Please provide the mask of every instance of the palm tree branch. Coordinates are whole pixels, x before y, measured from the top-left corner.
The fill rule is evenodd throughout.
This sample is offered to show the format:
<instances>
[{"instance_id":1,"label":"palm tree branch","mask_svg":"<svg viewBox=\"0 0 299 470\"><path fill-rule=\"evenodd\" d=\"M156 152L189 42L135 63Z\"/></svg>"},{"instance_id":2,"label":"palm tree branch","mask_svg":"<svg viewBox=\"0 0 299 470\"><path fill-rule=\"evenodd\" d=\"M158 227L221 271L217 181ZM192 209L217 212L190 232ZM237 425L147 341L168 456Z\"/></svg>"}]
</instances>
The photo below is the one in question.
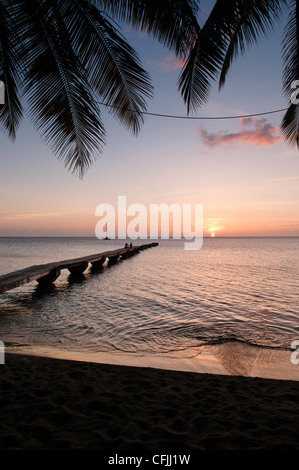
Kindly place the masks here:
<instances>
[{"instance_id":1,"label":"palm tree branch","mask_svg":"<svg viewBox=\"0 0 299 470\"><path fill-rule=\"evenodd\" d=\"M198 2L194 0L97 0L92 1L99 8L118 20L126 22L150 35L152 35L164 45L168 47L179 55L186 55L190 48L190 44L193 42L196 31L197 25Z\"/></svg>"},{"instance_id":2,"label":"palm tree branch","mask_svg":"<svg viewBox=\"0 0 299 470\"><path fill-rule=\"evenodd\" d=\"M143 118L143 112L147 110L146 98L152 96L152 89L148 75L141 66L138 56L119 32L98 9L86 1L74 0L66 12L67 23L76 52L85 68L89 80L95 91L101 95L103 101L110 106L113 113L130 129L135 133L139 131Z\"/></svg>"},{"instance_id":3,"label":"palm tree branch","mask_svg":"<svg viewBox=\"0 0 299 470\"><path fill-rule=\"evenodd\" d=\"M237 57L239 53L244 54L247 46L257 42L262 36L266 36L269 31L273 30L274 24L279 18L282 12L282 8L285 2L278 0L256 0L249 2L230 2L236 4L235 8L232 4L231 10L234 14L233 18L228 20L229 30L227 41L228 44L222 65L219 83L219 88L223 87L229 69L233 61Z\"/></svg>"},{"instance_id":4,"label":"palm tree branch","mask_svg":"<svg viewBox=\"0 0 299 470\"><path fill-rule=\"evenodd\" d=\"M217 0L202 28L198 28L197 39L183 71L179 78L179 88L182 92L189 112L191 108L195 108L206 103L211 86L211 81L216 80L220 72L220 88L223 84L228 70L233 60L239 52L244 53L245 46L253 43L270 29L281 13L281 5L286 0L254 0L250 2L243 0Z\"/></svg>"},{"instance_id":5,"label":"palm tree branch","mask_svg":"<svg viewBox=\"0 0 299 470\"><path fill-rule=\"evenodd\" d=\"M11 139L15 140L16 131L22 117L22 106L20 100L20 81L19 58L19 41L14 31L15 18L18 12L17 5L13 5L9 2L0 2L0 9L0 79L4 82L5 88L5 104L0 106L0 120L2 124L2 128L6 131Z\"/></svg>"},{"instance_id":6,"label":"palm tree branch","mask_svg":"<svg viewBox=\"0 0 299 470\"><path fill-rule=\"evenodd\" d=\"M299 119L298 104L290 104L290 105L283 118L281 125L281 129L286 140L291 146L295 146L299 149Z\"/></svg>"},{"instance_id":7,"label":"palm tree branch","mask_svg":"<svg viewBox=\"0 0 299 470\"><path fill-rule=\"evenodd\" d=\"M289 97L292 91L291 86L292 82L299 79L299 7L296 1L293 0L289 6L289 14L287 23L284 32L282 46L282 54L284 66L283 75L283 90L285 95Z\"/></svg>"},{"instance_id":8,"label":"palm tree branch","mask_svg":"<svg viewBox=\"0 0 299 470\"><path fill-rule=\"evenodd\" d=\"M207 102L211 86L211 81L215 80L216 75L223 59L223 50L225 46L225 36L222 29L215 28L216 19L220 17L222 10L219 0L217 1L212 10L208 19L202 27L197 26L196 34L196 38L192 47L188 58L178 80L178 87L187 106L188 114L191 109L195 109L199 106L201 106Z\"/></svg>"},{"instance_id":9,"label":"palm tree branch","mask_svg":"<svg viewBox=\"0 0 299 470\"><path fill-rule=\"evenodd\" d=\"M64 40L64 31L60 24L58 28L57 17L60 23L64 20L59 15L59 10L55 9L55 16L52 11L53 0L45 0L42 4L36 0L31 0L27 2L27 42L28 58L26 80L24 90L28 94L30 110L34 120L46 141L60 158L64 160L67 167L82 177L86 169L90 166L94 153L102 148L105 133L99 117L99 110L89 89L87 78L79 61L71 47L69 42Z\"/></svg>"},{"instance_id":10,"label":"palm tree branch","mask_svg":"<svg viewBox=\"0 0 299 470\"><path fill-rule=\"evenodd\" d=\"M283 76L283 92L289 100L293 91L292 83L299 79L299 6L297 1L294 0L290 2L288 21L285 28L283 38L282 53L284 65ZM287 142L299 148L299 123L298 104L291 102L287 111L284 116L281 124L281 128Z\"/></svg>"}]
</instances>

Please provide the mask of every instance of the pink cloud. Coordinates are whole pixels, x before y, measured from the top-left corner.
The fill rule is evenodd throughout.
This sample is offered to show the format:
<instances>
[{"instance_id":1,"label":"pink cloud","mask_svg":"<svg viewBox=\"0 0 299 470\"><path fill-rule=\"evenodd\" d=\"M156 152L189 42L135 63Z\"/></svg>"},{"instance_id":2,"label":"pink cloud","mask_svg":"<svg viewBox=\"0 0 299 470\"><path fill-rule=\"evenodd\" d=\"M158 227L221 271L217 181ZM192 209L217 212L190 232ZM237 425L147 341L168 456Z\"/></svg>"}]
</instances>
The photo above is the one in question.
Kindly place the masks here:
<instances>
[{"instance_id":1,"label":"pink cloud","mask_svg":"<svg viewBox=\"0 0 299 470\"><path fill-rule=\"evenodd\" d=\"M180 59L174 54L170 54L161 62L152 60L150 59L146 62L149 64L154 64L161 68L165 71L167 72L175 70L180 69L184 66L186 60Z\"/></svg>"},{"instance_id":2,"label":"pink cloud","mask_svg":"<svg viewBox=\"0 0 299 470\"><path fill-rule=\"evenodd\" d=\"M204 145L210 148L213 148L219 145L226 144L232 144L239 142L250 144L255 146L259 146L263 145L267 146L271 146L275 145L283 140L278 127L273 125L266 120L255 117L241 118L240 123L241 130L237 132L233 133L224 132L222 131L214 133L210 133L201 127L198 131Z\"/></svg>"}]
</instances>

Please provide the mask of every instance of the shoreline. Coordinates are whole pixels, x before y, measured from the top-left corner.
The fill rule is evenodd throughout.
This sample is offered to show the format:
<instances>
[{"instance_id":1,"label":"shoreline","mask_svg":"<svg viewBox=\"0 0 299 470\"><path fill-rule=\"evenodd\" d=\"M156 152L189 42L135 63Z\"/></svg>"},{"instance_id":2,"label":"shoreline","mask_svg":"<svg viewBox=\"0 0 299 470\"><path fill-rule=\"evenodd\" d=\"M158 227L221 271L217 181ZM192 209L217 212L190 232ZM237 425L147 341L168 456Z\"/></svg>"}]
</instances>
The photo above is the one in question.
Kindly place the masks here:
<instances>
[{"instance_id":1,"label":"shoreline","mask_svg":"<svg viewBox=\"0 0 299 470\"><path fill-rule=\"evenodd\" d=\"M299 365L291 364L291 351L258 347L235 341L237 342L227 342L217 345L203 346L187 351L178 351L176 356L167 354L125 353L100 352L100 353L65 350L56 348L30 346L26 347L6 347L6 353L11 354L50 358L55 359L111 365L151 368L181 372L187 372L240 376L244 377L299 381Z\"/></svg>"},{"instance_id":2,"label":"shoreline","mask_svg":"<svg viewBox=\"0 0 299 470\"><path fill-rule=\"evenodd\" d=\"M297 425L299 418L299 388L296 381L168 370L154 368L105 364L21 354L6 353L5 364L0 365L0 396L1 402L0 415L1 425L0 450L96 450L108 452L134 451L134 455L144 451L180 452L206 450L299 450L299 430Z\"/></svg>"}]
</instances>

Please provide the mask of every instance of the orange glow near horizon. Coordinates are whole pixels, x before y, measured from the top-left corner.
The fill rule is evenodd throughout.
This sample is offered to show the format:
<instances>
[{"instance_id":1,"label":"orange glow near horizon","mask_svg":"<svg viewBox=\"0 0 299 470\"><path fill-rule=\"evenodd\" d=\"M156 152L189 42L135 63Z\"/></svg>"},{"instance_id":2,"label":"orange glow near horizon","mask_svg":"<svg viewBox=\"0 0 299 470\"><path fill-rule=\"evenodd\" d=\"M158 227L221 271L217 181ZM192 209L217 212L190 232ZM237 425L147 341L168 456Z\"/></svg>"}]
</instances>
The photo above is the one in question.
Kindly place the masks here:
<instances>
[{"instance_id":1,"label":"orange glow near horizon","mask_svg":"<svg viewBox=\"0 0 299 470\"><path fill-rule=\"evenodd\" d=\"M212 206L203 203L203 236L208 237L269 236L299 236L299 215L290 209L283 211L278 211L272 207L267 208L261 207L246 207L242 208L234 206L226 207L216 199ZM56 209L55 207L45 210L38 206L36 211L12 211L7 210L1 214L1 221L0 236L64 236L68 237L77 236L86 236L91 237L95 236L95 227L100 218L95 215L95 209L92 205L83 207L73 207L69 204ZM145 207L147 214L147 221L148 238L150 235L150 225L151 221L149 203ZM196 233L200 228L192 215L191 225L192 232L197 228ZM173 221L170 216L169 233L171 238L173 234ZM115 209L116 225L116 238L118 234L117 213L117 204ZM134 221L134 216L127 216L127 224ZM184 232L182 225L180 234L183 238ZM161 227L158 228L159 238L161 234Z\"/></svg>"},{"instance_id":2,"label":"orange glow near horizon","mask_svg":"<svg viewBox=\"0 0 299 470\"><path fill-rule=\"evenodd\" d=\"M99 219L95 217L93 208L78 209L73 211L69 209L56 211L13 213L7 213L2 215L0 236L95 236L95 226ZM226 211L223 218L220 219L210 218L207 213L204 219L203 235L210 237L257 236L298 236L299 217L292 217L292 214L286 214L290 216L282 220L273 214L267 216L265 212L253 214L251 211L245 215L238 212L232 213ZM170 227L169 236L173 236L171 223ZM131 219L129 216L127 222ZM159 229L159 237L161 233ZM148 236L150 232L148 229Z\"/></svg>"}]
</instances>

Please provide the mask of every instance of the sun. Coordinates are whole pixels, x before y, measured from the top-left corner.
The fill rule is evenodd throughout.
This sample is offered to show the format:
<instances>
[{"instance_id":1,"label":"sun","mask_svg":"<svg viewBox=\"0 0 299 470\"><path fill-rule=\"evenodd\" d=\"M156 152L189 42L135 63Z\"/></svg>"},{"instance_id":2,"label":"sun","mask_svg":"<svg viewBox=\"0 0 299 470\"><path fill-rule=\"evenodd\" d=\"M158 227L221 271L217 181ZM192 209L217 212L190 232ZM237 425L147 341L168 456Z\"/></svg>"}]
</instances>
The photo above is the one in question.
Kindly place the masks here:
<instances>
[{"instance_id":1,"label":"sun","mask_svg":"<svg viewBox=\"0 0 299 470\"><path fill-rule=\"evenodd\" d=\"M211 237L215 237L215 234L213 233L211 233Z\"/></svg>"}]
</instances>

